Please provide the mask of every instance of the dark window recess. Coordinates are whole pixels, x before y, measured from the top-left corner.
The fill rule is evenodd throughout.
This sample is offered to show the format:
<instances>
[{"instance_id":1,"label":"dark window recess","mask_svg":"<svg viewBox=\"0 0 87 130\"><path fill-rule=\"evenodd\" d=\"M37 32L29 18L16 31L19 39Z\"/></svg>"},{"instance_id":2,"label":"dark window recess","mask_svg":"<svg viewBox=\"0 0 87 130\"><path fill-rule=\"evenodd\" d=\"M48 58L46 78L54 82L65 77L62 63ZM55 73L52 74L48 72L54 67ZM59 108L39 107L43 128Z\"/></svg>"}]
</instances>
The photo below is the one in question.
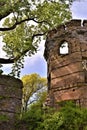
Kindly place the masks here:
<instances>
[{"instance_id":1,"label":"dark window recess","mask_svg":"<svg viewBox=\"0 0 87 130\"><path fill-rule=\"evenodd\" d=\"M85 75L85 81L87 84L87 71L86 70L84 71Z\"/></svg>"},{"instance_id":2,"label":"dark window recess","mask_svg":"<svg viewBox=\"0 0 87 130\"><path fill-rule=\"evenodd\" d=\"M59 54L64 55L69 54L69 46L67 41L65 41L62 43L61 44L59 48Z\"/></svg>"},{"instance_id":3,"label":"dark window recess","mask_svg":"<svg viewBox=\"0 0 87 130\"><path fill-rule=\"evenodd\" d=\"M48 77L48 91L50 89L51 83L51 74L49 74Z\"/></svg>"}]
</instances>

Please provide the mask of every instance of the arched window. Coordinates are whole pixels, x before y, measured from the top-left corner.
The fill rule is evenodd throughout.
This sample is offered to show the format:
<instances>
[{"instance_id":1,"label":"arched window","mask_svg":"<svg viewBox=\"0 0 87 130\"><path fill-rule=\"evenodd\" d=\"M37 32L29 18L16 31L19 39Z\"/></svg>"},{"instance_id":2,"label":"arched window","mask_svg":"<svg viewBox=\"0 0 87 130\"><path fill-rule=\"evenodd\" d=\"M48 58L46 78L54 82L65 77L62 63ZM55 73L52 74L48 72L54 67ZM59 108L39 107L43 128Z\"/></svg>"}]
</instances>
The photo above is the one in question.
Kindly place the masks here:
<instances>
[{"instance_id":1,"label":"arched window","mask_svg":"<svg viewBox=\"0 0 87 130\"><path fill-rule=\"evenodd\" d=\"M61 44L59 48L59 54L64 55L69 54L69 46L67 41L65 41L62 43Z\"/></svg>"}]
</instances>

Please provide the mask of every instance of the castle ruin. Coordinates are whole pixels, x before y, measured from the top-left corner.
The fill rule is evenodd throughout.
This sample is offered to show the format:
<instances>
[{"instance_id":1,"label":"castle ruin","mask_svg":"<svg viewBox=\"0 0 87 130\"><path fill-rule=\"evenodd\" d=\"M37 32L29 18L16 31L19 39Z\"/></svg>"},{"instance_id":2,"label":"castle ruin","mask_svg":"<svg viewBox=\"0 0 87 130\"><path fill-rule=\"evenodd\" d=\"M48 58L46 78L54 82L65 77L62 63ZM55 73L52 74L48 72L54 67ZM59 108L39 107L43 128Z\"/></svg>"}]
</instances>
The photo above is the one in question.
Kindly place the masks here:
<instances>
[{"instance_id":1,"label":"castle ruin","mask_svg":"<svg viewBox=\"0 0 87 130\"><path fill-rule=\"evenodd\" d=\"M15 127L16 120L20 117L22 102L22 90L23 86L22 81L18 79L11 76L4 75L0 75L0 130L16 130Z\"/></svg>"},{"instance_id":2,"label":"castle ruin","mask_svg":"<svg viewBox=\"0 0 87 130\"><path fill-rule=\"evenodd\" d=\"M46 39L44 56L47 62L47 66L48 70L47 74L48 82L48 92L47 105L56 107L55 106L59 103L63 101L69 101L71 100L82 107L87 107L87 20L84 20L83 22L80 20L71 20L71 21L59 26L56 28L48 32L47 39Z\"/></svg>"}]
</instances>

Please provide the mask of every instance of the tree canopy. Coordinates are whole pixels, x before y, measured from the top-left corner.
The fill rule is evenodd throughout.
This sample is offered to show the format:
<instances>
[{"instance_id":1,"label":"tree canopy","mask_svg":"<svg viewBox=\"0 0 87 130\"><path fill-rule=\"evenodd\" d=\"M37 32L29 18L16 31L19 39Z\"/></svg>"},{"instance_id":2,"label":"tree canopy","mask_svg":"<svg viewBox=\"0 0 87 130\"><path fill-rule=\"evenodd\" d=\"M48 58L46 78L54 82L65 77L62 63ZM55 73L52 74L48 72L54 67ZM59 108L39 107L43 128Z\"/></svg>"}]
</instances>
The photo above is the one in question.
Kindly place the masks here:
<instances>
[{"instance_id":1,"label":"tree canopy","mask_svg":"<svg viewBox=\"0 0 87 130\"><path fill-rule=\"evenodd\" d=\"M26 75L22 77L23 85L23 106L24 108L22 109L27 110L28 103L29 104L30 104L38 100L41 100L43 99L43 97L43 94L45 97L47 88L47 83L46 78L42 77L39 75L35 73L27 75ZM41 99L38 98L41 97L42 97ZM31 96L32 98L30 101Z\"/></svg>"},{"instance_id":2,"label":"tree canopy","mask_svg":"<svg viewBox=\"0 0 87 130\"><path fill-rule=\"evenodd\" d=\"M39 44L42 38L41 37L42 35L44 39L46 39L46 35L49 30L57 26L62 23L66 22L67 21L71 18L71 13L69 7L71 0L68 0L68 2L69 3L66 2L67 0L63 1L64 0L14 0L0 0L0 21L1 25L0 30L0 36L4 37L3 38L3 41L5 44L3 48L7 55L6 54L6 59L2 57L1 59L0 57L0 63L3 64L13 63L12 73L19 70L19 71L18 75L20 72L20 68L24 67L23 66L24 56L28 55L30 56L35 53L37 52L38 46L38 42Z\"/></svg>"}]
</instances>

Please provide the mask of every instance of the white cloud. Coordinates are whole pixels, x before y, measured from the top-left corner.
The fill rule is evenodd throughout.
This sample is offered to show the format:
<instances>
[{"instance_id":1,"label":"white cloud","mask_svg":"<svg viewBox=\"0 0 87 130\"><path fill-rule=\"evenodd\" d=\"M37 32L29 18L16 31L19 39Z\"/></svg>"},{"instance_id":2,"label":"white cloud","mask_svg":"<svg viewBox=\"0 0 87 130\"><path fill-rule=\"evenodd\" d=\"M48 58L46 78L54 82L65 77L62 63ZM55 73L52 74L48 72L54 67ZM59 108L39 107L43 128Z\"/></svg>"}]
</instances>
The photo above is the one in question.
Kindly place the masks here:
<instances>
[{"instance_id":1,"label":"white cloud","mask_svg":"<svg viewBox=\"0 0 87 130\"><path fill-rule=\"evenodd\" d=\"M84 1L80 0L82 1L78 0L76 1L74 1L71 8L72 14L73 19L87 19L87 0L82 0Z\"/></svg>"},{"instance_id":2,"label":"white cloud","mask_svg":"<svg viewBox=\"0 0 87 130\"><path fill-rule=\"evenodd\" d=\"M36 64L34 63L40 58L44 59L43 58L44 50L44 42L46 41L42 41L39 46L38 50L36 54L31 56L32 57L26 57L25 60L25 66L31 64L30 65ZM28 63L29 60L29 64Z\"/></svg>"},{"instance_id":3,"label":"white cloud","mask_svg":"<svg viewBox=\"0 0 87 130\"><path fill-rule=\"evenodd\" d=\"M46 41L42 41L40 45L39 46L38 52L34 55L30 57L26 57L25 60L24 69L22 69L21 74L21 76L26 75L24 74L37 73L42 76L46 76L47 71L46 62L43 55L44 53L44 42Z\"/></svg>"}]
</instances>

